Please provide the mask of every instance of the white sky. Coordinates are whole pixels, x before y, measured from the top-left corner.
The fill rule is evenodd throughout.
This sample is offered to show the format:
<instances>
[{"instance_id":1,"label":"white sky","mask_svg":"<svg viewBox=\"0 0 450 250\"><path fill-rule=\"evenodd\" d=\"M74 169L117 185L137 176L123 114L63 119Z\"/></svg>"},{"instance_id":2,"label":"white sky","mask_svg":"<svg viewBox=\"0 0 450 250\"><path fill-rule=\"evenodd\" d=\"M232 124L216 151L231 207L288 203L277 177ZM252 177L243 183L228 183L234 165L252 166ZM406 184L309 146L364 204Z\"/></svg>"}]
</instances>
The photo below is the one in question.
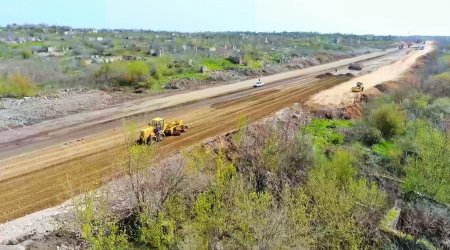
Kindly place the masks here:
<instances>
[{"instance_id":1,"label":"white sky","mask_svg":"<svg viewBox=\"0 0 450 250\"><path fill-rule=\"evenodd\" d=\"M363 0L38 0L3 0L0 9L0 26L12 23L41 23L65 25L76 27L119 28L140 28L158 30L185 31L308 31L366 34L419 35L450 35L450 0L429 0L425 1L409 0L379 0L375 1Z\"/></svg>"}]
</instances>

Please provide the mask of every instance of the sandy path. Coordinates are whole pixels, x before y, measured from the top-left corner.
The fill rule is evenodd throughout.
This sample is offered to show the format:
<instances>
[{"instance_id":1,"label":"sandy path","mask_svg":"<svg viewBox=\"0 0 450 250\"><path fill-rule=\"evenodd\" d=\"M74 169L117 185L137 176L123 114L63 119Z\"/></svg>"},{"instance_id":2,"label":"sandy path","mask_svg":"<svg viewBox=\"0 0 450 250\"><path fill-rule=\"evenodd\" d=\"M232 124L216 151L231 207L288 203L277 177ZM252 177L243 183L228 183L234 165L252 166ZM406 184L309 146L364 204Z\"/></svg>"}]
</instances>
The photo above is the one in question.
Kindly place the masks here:
<instances>
[{"instance_id":1,"label":"sandy path","mask_svg":"<svg viewBox=\"0 0 450 250\"><path fill-rule=\"evenodd\" d=\"M402 76L407 70L413 66L418 58L432 52L435 48L434 44L427 42L424 50L415 50L410 53L403 59L389 65L384 66L373 72L366 75L360 76L329 89L320 92L313 96L307 104L314 107L320 106L325 107L339 107L346 106L354 102L355 98L360 94L351 92L351 88L358 82L363 82L365 90L372 88L378 84L389 81L395 80Z\"/></svg>"}]
</instances>

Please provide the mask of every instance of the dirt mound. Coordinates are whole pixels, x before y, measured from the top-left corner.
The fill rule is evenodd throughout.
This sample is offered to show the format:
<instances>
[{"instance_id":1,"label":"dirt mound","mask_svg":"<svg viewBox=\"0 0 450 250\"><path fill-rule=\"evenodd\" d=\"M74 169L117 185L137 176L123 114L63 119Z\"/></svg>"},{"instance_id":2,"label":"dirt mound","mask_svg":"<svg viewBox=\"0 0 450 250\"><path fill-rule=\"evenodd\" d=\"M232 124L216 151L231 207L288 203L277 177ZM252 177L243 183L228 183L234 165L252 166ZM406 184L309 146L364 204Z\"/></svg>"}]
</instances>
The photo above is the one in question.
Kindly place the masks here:
<instances>
[{"instance_id":1,"label":"dirt mound","mask_svg":"<svg viewBox=\"0 0 450 250\"><path fill-rule=\"evenodd\" d=\"M336 76L340 76L351 77L351 78L355 77L355 75L351 73L342 74L334 75L333 73L327 72L328 73L321 74L315 77L319 79L324 79L331 78Z\"/></svg>"},{"instance_id":2,"label":"dirt mound","mask_svg":"<svg viewBox=\"0 0 450 250\"><path fill-rule=\"evenodd\" d=\"M327 73L321 74L315 77L319 79L324 79L334 77L334 74L333 74L329 72Z\"/></svg>"}]
</instances>

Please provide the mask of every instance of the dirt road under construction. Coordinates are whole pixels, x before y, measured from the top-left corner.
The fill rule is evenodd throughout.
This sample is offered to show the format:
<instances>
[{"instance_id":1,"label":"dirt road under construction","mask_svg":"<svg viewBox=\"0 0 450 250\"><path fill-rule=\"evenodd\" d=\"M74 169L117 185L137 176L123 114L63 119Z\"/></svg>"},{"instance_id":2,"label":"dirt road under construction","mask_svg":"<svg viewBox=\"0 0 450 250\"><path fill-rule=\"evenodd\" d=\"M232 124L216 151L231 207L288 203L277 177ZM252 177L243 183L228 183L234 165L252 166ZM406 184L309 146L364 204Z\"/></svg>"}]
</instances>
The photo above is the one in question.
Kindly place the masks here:
<instances>
[{"instance_id":1,"label":"dirt road under construction","mask_svg":"<svg viewBox=\"0 0 450 250\"><path fill-rule=\"evenodd\" d=\"M122 174L119 169L122 159L124 141L123 124L132 120L142 126L152 118L159 116L169 119L178 118L185 120L190 127L188 132L179 137L170 137L158 145L157 150L160 155L168 154L199 141L234 128L240 115L247 117L250 121L259 119L294 103L303 103L316 93L333 87L352 78L341 73L349 72L345 69L349 63L363 61L367 71L374 71L380 67L415 56L415 51L394 49L343 60L306 69L279 74L264 78L266 86L256 89L252 88L255 79L176 95L139 100L119 105L103 110L77 114L18 129L0 132L0 222L4 222L33 212L59 204L83 191L90 190ZM329 72L334 72L338 68L338 75L320 79L316 76Z\"/></svg>"}]
</instances>

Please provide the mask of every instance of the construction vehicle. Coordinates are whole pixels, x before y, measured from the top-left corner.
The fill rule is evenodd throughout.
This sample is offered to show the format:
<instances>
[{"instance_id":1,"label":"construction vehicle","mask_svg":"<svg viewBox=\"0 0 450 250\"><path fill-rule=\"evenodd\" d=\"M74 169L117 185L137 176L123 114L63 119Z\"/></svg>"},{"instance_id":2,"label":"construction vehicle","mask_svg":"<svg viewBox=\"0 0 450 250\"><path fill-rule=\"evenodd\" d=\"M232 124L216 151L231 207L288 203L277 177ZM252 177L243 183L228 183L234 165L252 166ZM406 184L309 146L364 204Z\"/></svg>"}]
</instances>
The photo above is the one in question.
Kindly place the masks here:
<instances>
[{"instance_id":1,"label":"construction vehicle","mask_svg":"<svg viewBox=\"0 0 450 250\"><path fill-rule=\"evenodd\" d=\"M362 92L364 89L363 83L361 82L357 82L355 87L353 87L351 88L352 92Z\"/></svg>"},{"instance_id":2,"label":"construction vehicle","mask_svg":"<svg viewBox=\"0 0 450 250\"><path fill-rule=\"evenodd\" d=\"M137 141L138 144L153 144L164 140L166 136L178 136L182 133L188 131L188 126L184 124L182 120L175 120L171 122L165 120L165 119L157 117L153 119L146 128L141 130L139 138Z\"/></svg>"},{"instance_id":3,"label":"construction vehicle","mask_svg":"<svg viewBox=\"0 0 450 250\"><path fill-rule=\"evenodd\" d=\"M351 63L348 67L348 69L352 70L356 70L359 71L363 69L363 66L361 64L357 63Z\"/></svg>"}]
</instances>

